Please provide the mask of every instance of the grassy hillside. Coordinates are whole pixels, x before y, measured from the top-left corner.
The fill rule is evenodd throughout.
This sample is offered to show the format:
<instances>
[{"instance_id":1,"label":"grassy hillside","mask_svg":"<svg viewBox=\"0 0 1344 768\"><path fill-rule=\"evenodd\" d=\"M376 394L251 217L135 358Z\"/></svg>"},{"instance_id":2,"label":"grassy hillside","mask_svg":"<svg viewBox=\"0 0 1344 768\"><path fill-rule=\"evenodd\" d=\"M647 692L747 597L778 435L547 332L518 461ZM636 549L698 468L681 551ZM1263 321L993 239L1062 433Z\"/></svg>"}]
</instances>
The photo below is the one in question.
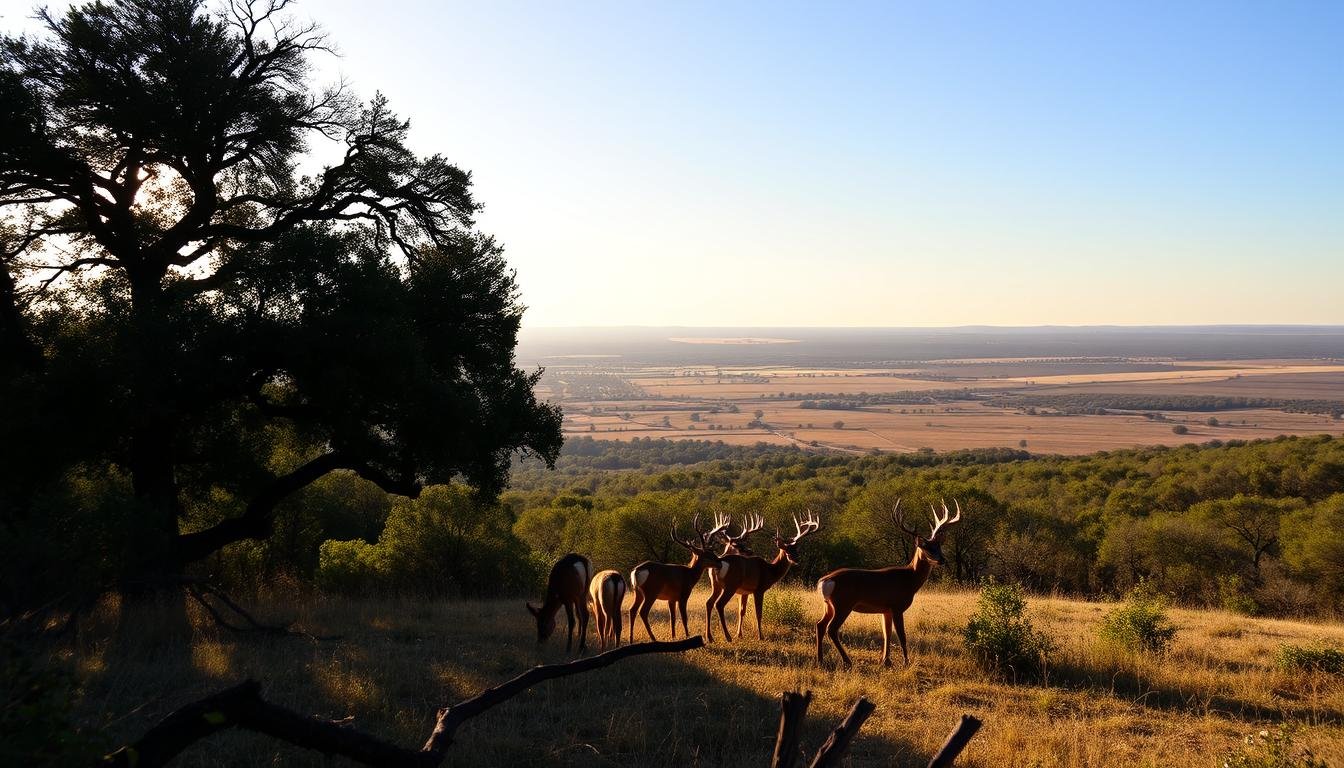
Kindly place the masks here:
<instances>
[{"instance_id":1,"label":"grassy hillside","mask_svg":"<svg viewBox=\"0 0 1344 768\"><path fill-rule=\"evenodd\" d=\"M452 765L767 765L775 731L778 694L785 689L806 688L816 693L803 743L813 750L859 694L879 705L852 749L852 766L923 766L960 713L971 712L987 722L958 765L987 766L1221 765L1220 755L1241 746L1244 735L1291 721L1304 727L1297 739L1331 764L1344 764L1344 681L1338 676L1288 674L1274 669L1273 654L1284 643L1344 642L1344 626L1249 618L1211 611L1172 610L1179 632L1169 656L1139 659L1109 650L1094 639L1105 604L1058 599L1031 599L1028 615L1060 645L1046 684L1005 685L980 670L962 648L960 632L974 608L975 592L922 592L906 617L912 642L910 667L881 668L879 623L872 617L853 616L843 633L856 663L852 670L820 669L814 661L812 624L821 612L817 596L795 587L767 604L767 640L715 644L679 657L645 657L588 675L544 684L462 728ZM270 640L227 634L199 620L190 646L146 642L165 623L149 609L105 604L58 655L81 679L76 710L83 725L128 739L180 704L248 676L262 680L268 697L290 707L331 717L353 716L356 725L408 745L419 745L428 734L436 707L513 676L531 664L563 660L563 637L539 649L523 602L320 601L268 606L274 618L295 618L313 634L341 634L331 641ZM295 751L252 735L229 734L196 746L182 758L181 765L328 764L317 754ZM692 602L692 632L703 631L703 595ZM659 607L654 628L666 640L667 616Z\"/></svg>"}]
</instances>

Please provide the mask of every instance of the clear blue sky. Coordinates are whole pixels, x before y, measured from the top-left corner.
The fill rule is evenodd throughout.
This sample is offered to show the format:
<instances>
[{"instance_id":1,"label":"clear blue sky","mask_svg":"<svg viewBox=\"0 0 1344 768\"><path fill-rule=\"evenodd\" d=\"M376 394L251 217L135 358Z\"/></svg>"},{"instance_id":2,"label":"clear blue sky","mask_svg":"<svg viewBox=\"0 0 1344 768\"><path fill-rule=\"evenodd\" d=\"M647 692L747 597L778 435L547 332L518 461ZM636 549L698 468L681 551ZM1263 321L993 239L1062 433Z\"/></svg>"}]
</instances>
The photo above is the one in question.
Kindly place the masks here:
<instances>
[{"instance_id":1,"label":"clear blue sky","mask_svg":"<svg viewBox=\"0 0 1344 768\"><path fill-rule=\"evenodd\" d=\"M1092 3L558 3L307 0L294 11L325 26L343 56L323 66L325 78L342 72L362 94L382 90L412 123L418 149L441 152L475 173L484 228L502 239L519 274L531 325L944 325L973 324L1344 323L1344 2Z\"/></svg>"}]
</instances>

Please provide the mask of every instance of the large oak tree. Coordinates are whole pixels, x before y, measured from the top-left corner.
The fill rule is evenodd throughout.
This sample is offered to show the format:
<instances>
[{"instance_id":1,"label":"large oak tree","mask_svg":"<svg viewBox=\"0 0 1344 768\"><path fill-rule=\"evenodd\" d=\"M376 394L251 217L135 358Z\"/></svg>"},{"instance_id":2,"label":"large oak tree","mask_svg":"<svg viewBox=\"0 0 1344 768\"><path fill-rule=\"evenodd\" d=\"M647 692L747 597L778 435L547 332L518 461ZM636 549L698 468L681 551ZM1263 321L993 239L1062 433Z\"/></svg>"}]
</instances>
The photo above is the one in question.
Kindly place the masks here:
<instances>
[{"instance_id":1,"label":"large oak tree","mask_svg":"<svg viewBox=\"0 0 1344 768\"><path fill-rule=\"evenodd\" d=\"M124 556L131 579L173 574L235 540L266 537L280 502L331 471L349 470L395 494L415 495L423 483L463 479L489 494L504 484L512 456L522 450L552 461L561 445L559 411L533 398L534 377L515 367L514 350L522 310L512 274L495 242L474 230L470 175L440 156L419 157L406 147L408 127L379 96L361 104L342 86L320 90L311 85L310 57L327 49L320 31L287 17L284 0L207 4L204 0L115 0L79 5L61 16L43 16L43 34L0 40L0 443L0 499L10 532L32 523L36 500L78 468L105 467L123 475L144 532ZM317 144L337 147L329 165L303 173ZM275 459L280 435L302 448L288 460ZM234 499L216 514L197 514L214 499Z\"/></svg>"}]
</instances>

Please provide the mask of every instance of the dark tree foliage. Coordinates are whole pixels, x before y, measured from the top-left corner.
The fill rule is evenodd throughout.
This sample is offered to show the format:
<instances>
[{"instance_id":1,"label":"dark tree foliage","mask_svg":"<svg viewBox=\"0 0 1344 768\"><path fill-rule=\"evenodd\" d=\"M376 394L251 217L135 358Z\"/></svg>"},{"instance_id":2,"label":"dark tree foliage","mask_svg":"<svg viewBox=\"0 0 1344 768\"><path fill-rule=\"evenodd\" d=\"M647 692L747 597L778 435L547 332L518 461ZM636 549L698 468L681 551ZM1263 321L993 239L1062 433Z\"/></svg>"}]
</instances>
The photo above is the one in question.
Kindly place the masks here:
<instances>
[{"instance_id":1,"label":"dark tree foliage","mask_svg":"<svg viewBox=\"0 0 1344 768\"><path fill-rule=\"evenodd\" d=\"M561 447L559 410L534 400L533 376L515 368L513 352L521 314L514 277L493 240L474 231L470 175L440 156L418 157L405 144L409 127L378 97L362 105L341 86L318 91L309 82L309 57L327 46L318 30L285 17L285 0L235 0L210 6L203 0L116 0L76 6L62 16L43 15L44 35L0 40L0 445L7 446L0 479L7 534L35 525L73 474L100 476L110 489L123 488L137 535L124 554L121 576L141 578L174 573L233 541L268 536L277 505L330 471L348 470L392 493L415 496L423 483L463 479L488 495L505 485L512 455L522 450L552 463ZM308 176L300 171L311 140L340 148L333 163Z\"/></svg>"}]
</instances>

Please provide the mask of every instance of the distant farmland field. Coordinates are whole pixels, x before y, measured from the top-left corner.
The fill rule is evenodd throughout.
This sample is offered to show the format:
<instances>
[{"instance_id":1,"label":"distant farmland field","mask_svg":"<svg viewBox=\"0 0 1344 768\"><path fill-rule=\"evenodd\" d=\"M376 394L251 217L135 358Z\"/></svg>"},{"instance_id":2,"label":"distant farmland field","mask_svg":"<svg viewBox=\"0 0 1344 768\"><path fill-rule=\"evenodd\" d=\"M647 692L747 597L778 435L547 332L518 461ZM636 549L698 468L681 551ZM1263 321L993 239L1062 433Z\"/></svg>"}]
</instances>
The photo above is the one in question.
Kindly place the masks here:
<instances>
[{"instance_id":1,"label":"distant farmland field","mask_svg":"<svg viewBox=\"0 0 1344 768\"><path fill-rule=\"evenodd\" d=\"M1078 454L1148 445L1266 438L1283 434L1344 433L1344 366L1334 361L1290 360L1187 361L987 360L938 361L887 368L748 367L622 368L588 366L583 374L604 387L575 388L576 368L548 374L555 387L542 393L560 401L566 413L565 433L621 440L637 438L710 439L732 444L770 443L851 452L1010 447L1042 453ZM1145 397L1126 397L1122 407L1105 405L1118 395L1152 397L1153 407L1142 407ZM1249 407L1237 407L1236 401L1209 406L1208 398L1247 398ZM1092 400L1100 405L1083 409L1058 405ZM1035 399L1048 405L1028 407ZM1193 397L1203 401L1182 406Z\"/></svg>"}]
</instances>

